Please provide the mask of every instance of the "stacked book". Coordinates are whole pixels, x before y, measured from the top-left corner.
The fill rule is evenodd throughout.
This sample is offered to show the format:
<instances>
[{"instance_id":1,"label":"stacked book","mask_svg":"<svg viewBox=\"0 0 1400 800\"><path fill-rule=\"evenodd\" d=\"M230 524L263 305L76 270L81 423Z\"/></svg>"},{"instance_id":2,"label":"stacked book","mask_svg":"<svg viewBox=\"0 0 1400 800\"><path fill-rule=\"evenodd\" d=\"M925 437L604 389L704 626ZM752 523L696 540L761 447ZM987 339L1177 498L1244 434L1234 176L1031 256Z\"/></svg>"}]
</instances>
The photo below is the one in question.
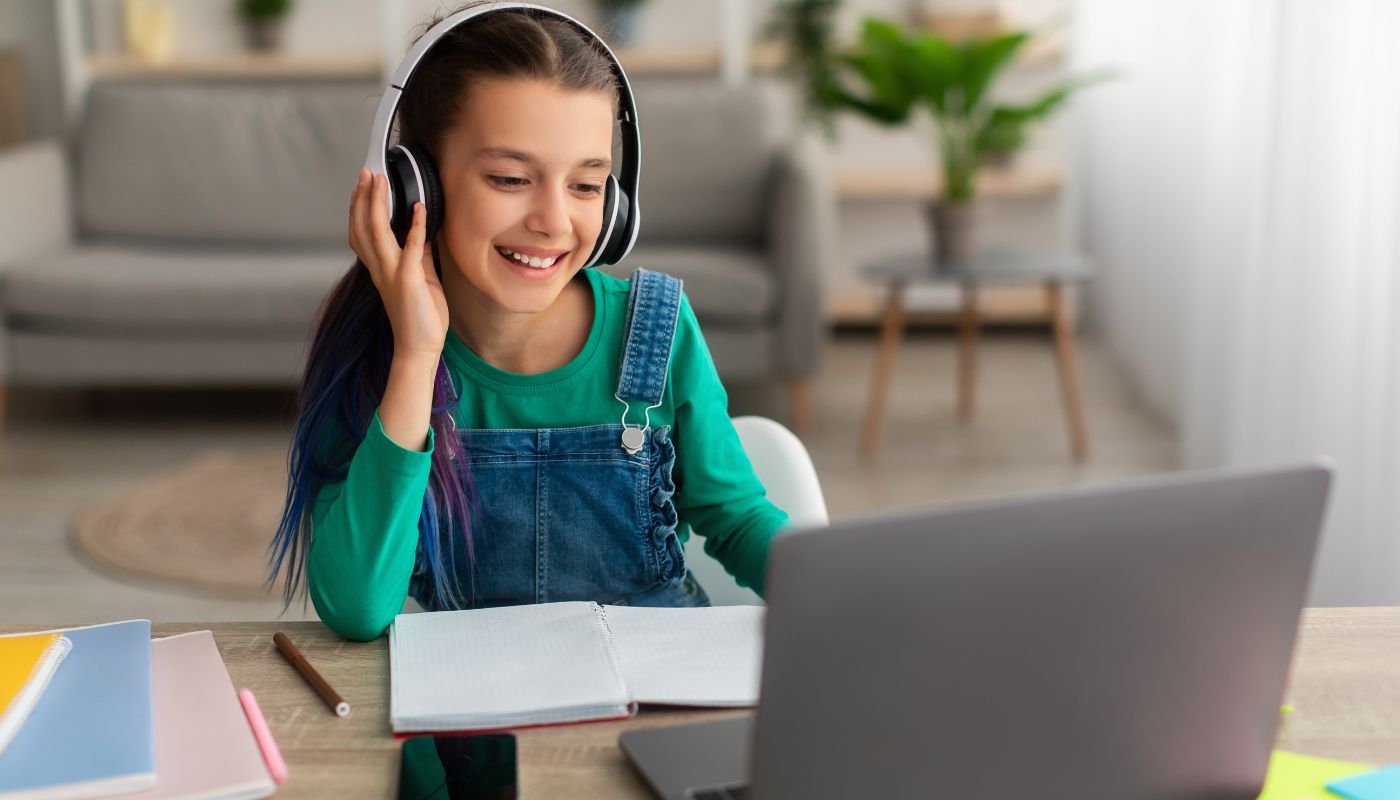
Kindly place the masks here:
<instances>
[{"instance_id":1,"label":"stacked book","mask_svg":"<svg viewBox=\"0 0 1400 800\"><path fill-rule=\"evenodd\" d=\"M127 798L259 798L272 794L275 786L210 631L201 631L152 641L150 621L138 620L30 634L0 636L0 800L121 796Z\"/></svg>"}]
</instances>

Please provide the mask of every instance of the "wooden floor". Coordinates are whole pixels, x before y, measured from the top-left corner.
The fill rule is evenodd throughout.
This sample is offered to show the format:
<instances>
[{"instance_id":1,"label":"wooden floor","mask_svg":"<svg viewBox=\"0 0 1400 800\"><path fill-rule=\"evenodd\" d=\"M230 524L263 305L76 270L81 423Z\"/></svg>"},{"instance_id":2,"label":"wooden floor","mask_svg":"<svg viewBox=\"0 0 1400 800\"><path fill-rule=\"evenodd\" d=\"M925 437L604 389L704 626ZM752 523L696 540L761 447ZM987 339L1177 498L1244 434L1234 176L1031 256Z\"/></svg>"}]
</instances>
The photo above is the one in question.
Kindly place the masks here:
<instances>
[{"instance_id":1,"label":"wooden floor","mask_svg":"<svg viewBox=\"0 0 1400 800\"><path fill-rule=\"evenodd\" d=\"M832 340L815 387L816 427L807 441L835 519L864 511L1103 481L1175 468L1175 449L1171 434L1142 411L1100 347L1083 341L1081 372L1093 455L1084 467L1072 464L1049 341L1034 334L994 334L984 337L979 361L977 417L967 426L957 424L954 412L955 338L938 334L914 335L905 342L896 365L883 447L873 464L858 459L857 449L875 340L871 333L843 333ZM151 588L108 577L79 560L67 544L67 523L77 509L152 474L166 471L208 448L260 448L287 441L290 395L264 392L92 393L12 391L6 427L0 439L0 624L65 624L143 617L158 621L267 620L281 613L281 601L233 601ZM782 417L781 392L733 390L730 411ZM287 613L286 619L313 618L298 605Z\"/></svg>"}]
</instances>

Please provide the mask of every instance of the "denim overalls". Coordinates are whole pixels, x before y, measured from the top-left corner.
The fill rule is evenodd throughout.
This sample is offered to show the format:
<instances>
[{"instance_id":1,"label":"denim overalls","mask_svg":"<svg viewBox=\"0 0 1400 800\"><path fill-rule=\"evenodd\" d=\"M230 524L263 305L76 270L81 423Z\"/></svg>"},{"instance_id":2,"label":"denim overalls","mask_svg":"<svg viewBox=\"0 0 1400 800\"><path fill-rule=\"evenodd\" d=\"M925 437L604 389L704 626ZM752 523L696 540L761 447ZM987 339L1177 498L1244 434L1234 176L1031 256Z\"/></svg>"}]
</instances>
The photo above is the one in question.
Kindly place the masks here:
<instances>
[{"instance_id":1,"label":"denim overalls","mask_svg":"<svg viewBox=\"0 0 1400 800\"><path fill-rule=\"evenodd\" d=\"M464 592L471 591L473 607L580 600L619 605L683 607L709 605L709 598L687 570L676 531L678 516L672 499L675 452L667 426L656 429L626 422L661 405L681 299L681 280L639 268L632 276L617 398L622 422L561 429L480 429L456 432L476 488L475 569L462 554L456 561L457 577ZM421 554L409 590L426 610L443 608L433 595L431 578Z\"/></svg>"}]
</instances>

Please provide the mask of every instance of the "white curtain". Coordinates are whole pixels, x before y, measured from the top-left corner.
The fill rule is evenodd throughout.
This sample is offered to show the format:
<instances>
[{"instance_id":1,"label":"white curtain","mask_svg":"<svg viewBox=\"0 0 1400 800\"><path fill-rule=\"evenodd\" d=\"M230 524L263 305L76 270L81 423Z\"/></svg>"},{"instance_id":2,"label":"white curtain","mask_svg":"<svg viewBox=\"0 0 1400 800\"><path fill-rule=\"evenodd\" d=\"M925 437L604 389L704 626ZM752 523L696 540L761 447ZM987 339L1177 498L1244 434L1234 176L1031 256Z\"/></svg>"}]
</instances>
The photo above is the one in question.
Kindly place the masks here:
<instances>
[{"instance_id":1,"label":"white curtain","mask_svg":"<svg viewBox=\"0 0 1400 800\"><path fill-rule=\"evenodd\" d=\"M1334 459L1338 470L1310 600L1319 605L1400 604L1400 228L1400 4L1391 0L1185 0L1173 3L1114 0L1075 0L1073 68L1115 66L1123 72L1117 81L1087 90L1075 100L1074 128L1084 244L1102 271L1090 297L1094 322L1150 406L1177 426L1185 467L1264 465L1321 455Z\"/></svg>"}]
</instances>

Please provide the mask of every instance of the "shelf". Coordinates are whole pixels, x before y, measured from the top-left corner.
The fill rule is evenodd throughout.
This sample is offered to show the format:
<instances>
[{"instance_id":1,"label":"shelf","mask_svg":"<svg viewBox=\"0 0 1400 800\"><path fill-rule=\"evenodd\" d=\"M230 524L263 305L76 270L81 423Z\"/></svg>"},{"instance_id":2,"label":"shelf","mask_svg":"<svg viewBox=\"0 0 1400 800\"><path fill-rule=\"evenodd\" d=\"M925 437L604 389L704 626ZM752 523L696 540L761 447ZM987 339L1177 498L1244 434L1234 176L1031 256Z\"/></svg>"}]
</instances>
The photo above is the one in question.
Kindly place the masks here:
<instances>
[{"instance_id":1,"label":"shelf","mask_svg":"<svg viewBox=\"0 0 1400 800\"><path fill-rule=\"evenodd\" d=\"M888 166L865 168L841 165L835 171L835 190L842 200L925 200L934 198L942 184L941 173L930 168L913 169ZM1006 168L985 168L978 175L978 198L1014 199L1043 197L1055 194L1063 182L1062 169L1052 165L1023 165Z\"/></svg>"},{"instance_id":2,"label":"shelf","mask_svg":"<svg viewBox=\"0 0 1400 800\"><path fill-rule=\"evenodd\" d=\"M638 47L634 48L618 48L613 51L629 74L658 75L699 75L718 74L721 67L721 52L716 48L672 48ZM778 70L784 64L784 51L779 45L765 44L752 48L750 52L750 67L756 72L769 72Z\"/></svg>"},{"instance_id":3,"label":"shelf","mask_svg":"<svg viewBox=\"0 0 1400 800\"><path fill-rule=\"evenodd\" d=\"M630 74L680 75L718 73L720 66L720 55L718 50L704 49L664 49L642 48L618 48L614 52L623 67Z\"/></svg>"},{"instance_id":4,"label":"shelf","mask_svg":"<svg viewBox=\"0 0 1400 800\"><path fill-rule=\"evenodd\" d=\"M1029 66L1059 66L1065 61L1065 46L1063 42L1050 40L1032 40L1026 44L1019 54L1016 63Z\"/></svg>"},{"instance_id":5,"label":"shelf","mask_svg":"<svg viewBox=\"0 0 1400 800\"><path fill-rule=\"evenodd\" d=\"M331 56L295 56L235 53L202 58L180 57L167 62L153 62L122 55L89 57L87 64L92 79L129 78L307 79L316 78L380 80L382 73L382 61L378 55L341 57Z\"/></svg>"},{"instance_id":6,"label":"shelf","mask_svg":"<svg viewBox=\"0 0 1400 800\"><path fill-rule=\"evenodd\" d=\"M383 75L380 55L348 56L290 56L283 54L232 53L205 57L179 56L169 61L155 62L121 54L88 56L87 68L93 79L120 78L215 78L238 79L312 78L379 79ZM713 48L673 48L637 47L615 49L616 54L629 75L684 76L717 75L721 68L721 52ZM756 46L751 50L749 66L757 74L778 72L786 64L783 46L769 43Z\"/></svg>"},{"instance_id":7,"label":"shelf","mask_svg":"<svg viewBox=\"0 0 1400 800\"><path fill-rule=\"evenodd\" d=\"M360 56L291 56L279 54L232 53L207 57L180 56L165 62L154 62L124 55L92 55L87 60L88 73L95 79L120 78L213 78L236 79L313 78L351 78L378 79L382 77L382 60L375 54ZM615 52L629 75L694 76L719 74L721 65L720 50L709 48L619 48ZM782 51L774 46L761 46L753 51L751 65L754 70L775 70L782 65Z\"/></svg>"},{"instance_id":8,"label":"shelf","mask_svg":"<svg viewBox=\"0 0 1400 800\"><path fill-rule=\"evenodd\" d=\"M1001 35L1014 30L1025 30L1024 26L1015 24L999 11L976 11L972 12L936 11L932 8L914 9L906 23L914 28L927 30L955 42L970 36L984 38ZM1065 47L1062 33L1032 35L1022 46L1014 63L1031 66L1058 65L1064 61Z\"/></svg>"}]
</instances>

